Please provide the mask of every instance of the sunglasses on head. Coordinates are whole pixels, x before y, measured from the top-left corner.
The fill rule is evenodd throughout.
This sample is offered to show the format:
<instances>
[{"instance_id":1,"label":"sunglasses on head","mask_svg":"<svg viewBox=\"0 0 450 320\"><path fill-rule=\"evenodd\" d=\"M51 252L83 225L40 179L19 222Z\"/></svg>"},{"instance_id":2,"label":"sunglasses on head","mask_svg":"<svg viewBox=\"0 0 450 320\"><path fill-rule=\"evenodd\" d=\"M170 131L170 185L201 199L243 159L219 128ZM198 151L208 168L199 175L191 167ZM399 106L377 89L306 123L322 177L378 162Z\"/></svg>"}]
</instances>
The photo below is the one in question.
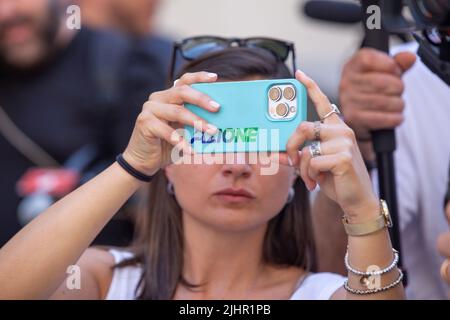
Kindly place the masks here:
<instances>
[{"instance_id":1,"label":"sunglasses on head","mask_svg":"<svg viewBox=\"0 0 450 320\"><path fill-rule=\"evenodd\" d=\"M276 59L285 63L291 52L292 60L293 74L295 74L296 68L296 57L294 45L293 43L277 39L260 37L246 38L226 38L211 36L198 36L184 39L175 43L172 58L170 70L170 78L172 82L174 79L179 55L184 59L188 61L193 61L205 54L220 51L232 47L242 47L262 49L271 53Z\"/></svg>"}]
</instances>

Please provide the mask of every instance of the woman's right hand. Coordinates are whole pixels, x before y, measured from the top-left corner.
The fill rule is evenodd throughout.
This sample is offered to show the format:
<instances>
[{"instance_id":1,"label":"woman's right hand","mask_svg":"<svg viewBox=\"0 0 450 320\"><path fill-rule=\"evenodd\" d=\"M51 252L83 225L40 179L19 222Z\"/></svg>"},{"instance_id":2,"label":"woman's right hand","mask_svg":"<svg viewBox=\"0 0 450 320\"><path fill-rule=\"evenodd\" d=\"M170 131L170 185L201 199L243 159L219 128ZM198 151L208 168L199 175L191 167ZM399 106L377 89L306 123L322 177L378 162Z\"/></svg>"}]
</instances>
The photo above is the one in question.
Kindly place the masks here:
<instances>
[{"instance_id":1,"label":"woman's right hand","mask_svg":"<svg viewBox=\"0 0 450 320\"><path fill-rule=\"evenodd\" d=\"M208 96L190 87L193 83L209 83L217 81L217 74L204 72L198 72L184 74L175 84L172 88L151 94L148 101L144 105L142 111L138 117L129 143L123 154L124 159L136 169L145 174L149 175L153 175L162 167L170 163L170 156L171 152L164 147L164 141L171 145L181 147L184 153L192 154L193 151L190 145L176 132L176 128L186 125L192 126L196 129L214 135L218 129L190 111L184 108L184 103L188 103L196 105L211 112L217 112L221 106Z\"/></svg>"}]
</instances>

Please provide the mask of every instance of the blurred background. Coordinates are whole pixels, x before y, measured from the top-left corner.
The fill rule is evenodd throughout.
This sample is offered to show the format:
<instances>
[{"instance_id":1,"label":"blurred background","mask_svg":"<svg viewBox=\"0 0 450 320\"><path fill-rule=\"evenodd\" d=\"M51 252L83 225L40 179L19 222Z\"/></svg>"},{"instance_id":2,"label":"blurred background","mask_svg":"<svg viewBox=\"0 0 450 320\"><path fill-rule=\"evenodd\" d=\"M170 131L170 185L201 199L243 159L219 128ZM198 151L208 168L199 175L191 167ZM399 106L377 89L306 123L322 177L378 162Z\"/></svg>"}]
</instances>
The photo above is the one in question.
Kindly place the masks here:
<instances>
[{"instance_id":1,"label":"blurred background","mask_svg":"<svg viewBox=\"0 0 450 320\"><path fill-rule=\"evenodd\" d=\"M315 79L332 100L336 100L338 83L341 69L344 63L360 44L363 33L360 24L343 24L320 22L307 17L303 12L303 7L307 0L164 0L160 0L159 9L156 13L154 25L155 31L176 40L189 36L207 34L232 37L268 36L293 41L296 45L298 66Z\"/></svg>"}]
</instances>

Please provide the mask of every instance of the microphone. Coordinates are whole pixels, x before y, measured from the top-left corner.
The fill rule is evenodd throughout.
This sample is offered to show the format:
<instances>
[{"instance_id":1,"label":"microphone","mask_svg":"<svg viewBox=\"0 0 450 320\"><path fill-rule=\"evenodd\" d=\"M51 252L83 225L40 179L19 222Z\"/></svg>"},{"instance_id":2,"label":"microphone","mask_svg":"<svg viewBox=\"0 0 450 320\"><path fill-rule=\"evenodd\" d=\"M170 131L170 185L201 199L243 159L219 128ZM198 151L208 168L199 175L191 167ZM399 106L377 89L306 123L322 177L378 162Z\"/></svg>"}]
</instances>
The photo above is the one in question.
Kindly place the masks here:
<instances>
[{"instance_id":1,"label":"microphone","mask_svg":"<svg viewBox=\"0 0 450 320\"><path fill-rule=\"evenodd\" d=\"M303 11L308 17L319 20L330 22L340 23L347 24L360 23L363 17L362 12L361 6L357 4L341 1L312 0L309 0L303 7Z\"/></svg>"}]
</instances>

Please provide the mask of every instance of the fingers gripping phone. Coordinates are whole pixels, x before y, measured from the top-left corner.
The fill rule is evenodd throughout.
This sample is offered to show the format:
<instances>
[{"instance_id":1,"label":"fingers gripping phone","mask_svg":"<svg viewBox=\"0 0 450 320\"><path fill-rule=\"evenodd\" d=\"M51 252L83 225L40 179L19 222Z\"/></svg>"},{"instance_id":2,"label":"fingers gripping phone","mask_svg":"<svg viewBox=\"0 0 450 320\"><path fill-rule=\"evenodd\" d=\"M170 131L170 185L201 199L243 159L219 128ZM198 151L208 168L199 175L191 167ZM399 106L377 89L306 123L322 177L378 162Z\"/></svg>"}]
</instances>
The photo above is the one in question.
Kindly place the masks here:
<instances>
[{"instance_id":1,"label":"fingers gripping phone","mask_svg":"<svg viewBox=\"0 0 450 320\"><path fill-rule=\"evenodd\" d=\"M192 85L192 88L204 93L222 106L216 114L191 104L186 104L185 107L208 122L216 126L219 130L214 136L188 126L185 127L185 139L193 148L196 153L256 152L271 151L285 151L287 141L300 123L306 120L307 114L307 100L306 89L301 83L294 79L265 80L230 82L202 83Z\"/></svg>"}]
</instances>

